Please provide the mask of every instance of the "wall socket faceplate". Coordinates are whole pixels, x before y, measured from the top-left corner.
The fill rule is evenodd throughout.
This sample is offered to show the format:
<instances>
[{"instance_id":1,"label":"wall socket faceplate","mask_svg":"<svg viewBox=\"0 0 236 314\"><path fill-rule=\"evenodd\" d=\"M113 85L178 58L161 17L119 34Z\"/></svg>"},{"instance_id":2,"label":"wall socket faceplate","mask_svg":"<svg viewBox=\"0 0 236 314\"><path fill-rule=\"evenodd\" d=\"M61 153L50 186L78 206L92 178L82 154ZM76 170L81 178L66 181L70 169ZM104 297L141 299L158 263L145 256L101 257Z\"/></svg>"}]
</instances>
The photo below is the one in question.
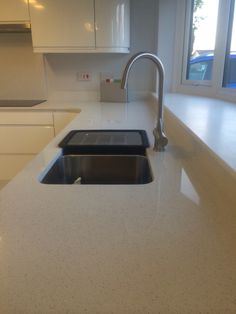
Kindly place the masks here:
<instances>
[{"instance_id":1,"label":"wall socket faceplate","mask_svg":"<svg viewBox=\"0 0 236 314\"><path fill-rule=\"evenodd\" d=\"M81 72L77 72L76 75L76 79L79 81L91 81L92 77L91 72L85 71L82 72L81 70Z\"/></svg>"}]
</instances>

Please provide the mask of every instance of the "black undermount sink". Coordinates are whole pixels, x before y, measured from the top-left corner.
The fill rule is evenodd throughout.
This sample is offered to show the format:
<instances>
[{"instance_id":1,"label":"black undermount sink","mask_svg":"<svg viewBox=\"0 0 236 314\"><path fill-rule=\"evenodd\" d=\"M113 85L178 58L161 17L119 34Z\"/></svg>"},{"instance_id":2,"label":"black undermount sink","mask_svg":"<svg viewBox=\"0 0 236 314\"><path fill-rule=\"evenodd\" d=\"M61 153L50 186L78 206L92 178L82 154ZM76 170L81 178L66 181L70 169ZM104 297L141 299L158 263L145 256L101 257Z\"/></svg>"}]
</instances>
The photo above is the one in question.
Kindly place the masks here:
<instances>
[{"instance_id":1,"label":"black undermount sink","mask_svg":"<svg viewBox=\"0 0 236 314\"><path fill-rule=\"evenodd\" d=\"M79 146L67 135L63 141L59 145L62 149L62 154L55 161L41 180L40 182L44 184L111 184L109 185L116 184L146 184L153 181L152 173L149 161L145 153L148 142L145 138L145 143L146 147L140 143L135 142L135 146L132 142L135 138L134 134L128 134L127 138L132 141L127 144L122 146L119 142L119 146L109 143L107 146L103 144L97 146L91 143L91 139L97 138L92 133L92 137L89 130L86 136L84 133L83 136L90 137L89 142L90 140L89 146L85 145L81 145L81 139L80 135L76 137L80 142ZM108 141L108 137L100 134L104 140ZM118 139L118 134L115 134L116 139ZM131 130L126 132L127 133L134 132ZM112 135L110 130L109 136ZM72 145L68 145L68 143L72 143ZM119 137L121 141L120 134Z\"/></svg>"}]
</instances>

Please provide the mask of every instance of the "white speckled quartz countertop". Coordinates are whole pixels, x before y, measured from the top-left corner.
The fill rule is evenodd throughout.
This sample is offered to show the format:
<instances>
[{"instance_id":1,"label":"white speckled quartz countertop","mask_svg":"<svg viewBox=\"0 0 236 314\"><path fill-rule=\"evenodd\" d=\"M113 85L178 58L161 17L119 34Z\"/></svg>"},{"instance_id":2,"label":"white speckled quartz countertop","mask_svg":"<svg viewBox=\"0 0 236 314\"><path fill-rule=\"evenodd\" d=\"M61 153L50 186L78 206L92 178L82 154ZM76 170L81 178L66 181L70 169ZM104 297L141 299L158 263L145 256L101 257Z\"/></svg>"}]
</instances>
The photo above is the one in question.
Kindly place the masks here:
<instances>
[{"instance_id":1,"label":"white speckled quartz countertop","mask_svg":"<svg viewBox=\"0 0 236 314\"><path fill-rule=\"evenodd\" d=\"M228 197L221 185L216 182L211 174L201 167L201 160L183 146L171 141L165 152L157 153L148 148L147 152L154 176L154 182L144 185L42 185L37 179L50 161L61 153L56 144L72 129L113 128L119 129L128 128L146 129L151 143L155 117L151 105L140 102L132 102L128 104L118 104L91 102L79 102L75 106L82 110L79 115L20 173L0 192L0 313L7 314L46 314L50 313L61 314L93 313L137 314L156 313L167 314L228 314L236 314L236 221L235 198ZM48 108L52 105L47 102L44 106Z\"/></svg>"},{"instance_id":2,"label":"white speckled quartz countertop","mask_svg":"<svg viewBox=\"0 0 236 314\"><path fill-rule=\"evenodd\" d=\"M189 95L179 94L168 94L165 98L167 107L175 116L179 118L185 127L199 138L202 142L206 144L210 150L214 153L229 167L236 173L236 104L221 100Z\"/></svg>"}]
</instances>

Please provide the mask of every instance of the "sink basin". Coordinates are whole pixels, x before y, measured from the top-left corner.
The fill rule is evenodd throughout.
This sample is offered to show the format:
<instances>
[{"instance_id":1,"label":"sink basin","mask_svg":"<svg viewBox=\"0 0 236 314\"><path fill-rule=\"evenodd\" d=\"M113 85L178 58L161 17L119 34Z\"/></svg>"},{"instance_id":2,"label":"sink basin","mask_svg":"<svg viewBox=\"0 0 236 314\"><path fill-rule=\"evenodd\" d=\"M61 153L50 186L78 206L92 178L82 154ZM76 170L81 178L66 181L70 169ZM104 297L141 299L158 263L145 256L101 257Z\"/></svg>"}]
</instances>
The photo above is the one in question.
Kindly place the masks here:
<instances>
[{"instance_id":1,"label":"sink basin","mask_svg":"<svg viewBox=\"0 0 236 314\"><path fill-rule=\"evenodd\" d=\"M153 178L148 158L146 156L136 155L61 155L59 157L48 171L41 181L41 183L48 184L144 184L152 182Z\"/></svg>"}]
</instances>

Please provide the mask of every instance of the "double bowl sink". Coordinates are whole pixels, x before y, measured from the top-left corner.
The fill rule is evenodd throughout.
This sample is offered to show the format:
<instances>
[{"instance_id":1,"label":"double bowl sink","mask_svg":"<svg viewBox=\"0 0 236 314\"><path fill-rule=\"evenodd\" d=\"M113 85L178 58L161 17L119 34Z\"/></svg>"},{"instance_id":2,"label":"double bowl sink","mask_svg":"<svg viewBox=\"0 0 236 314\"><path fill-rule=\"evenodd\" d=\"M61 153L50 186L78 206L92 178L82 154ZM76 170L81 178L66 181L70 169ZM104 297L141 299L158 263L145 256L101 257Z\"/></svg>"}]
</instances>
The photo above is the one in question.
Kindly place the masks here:
<instances>
[{"instance_id":1,"label":"double bowl sink","mask_svg":"<svg viewBox=\"0 0 236 314\"><path fill-rule=\"evenodd\" d=\"M145 131L135 130L108 130L104 131L98 130L86 130L82 131L74 130L69 133L62 141L59 145L62 149L62 153L48 169L40 182L46 184L130 184L146 184L153 181L153 177L149 161L146 155L146 149L149 145Z\"/></svg>"}]
</instances>

